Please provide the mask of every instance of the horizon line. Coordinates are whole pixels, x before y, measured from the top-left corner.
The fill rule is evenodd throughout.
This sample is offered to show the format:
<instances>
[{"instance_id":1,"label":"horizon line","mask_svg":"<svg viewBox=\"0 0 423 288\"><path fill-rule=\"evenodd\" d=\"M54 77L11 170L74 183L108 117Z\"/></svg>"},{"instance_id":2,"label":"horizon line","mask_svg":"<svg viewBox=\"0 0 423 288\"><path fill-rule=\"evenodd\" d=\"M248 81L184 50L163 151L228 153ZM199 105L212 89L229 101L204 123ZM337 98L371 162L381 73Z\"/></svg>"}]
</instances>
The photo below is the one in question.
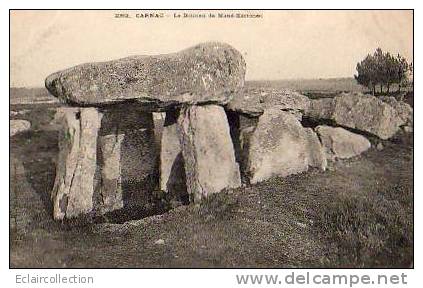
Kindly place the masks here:
<instances>
[{"instance_id":1,"label":"horizon line","mask_svg":"<svg viewBox=\"0 0 423 288\"><path fill-rule=\"evenodd\" d=\"M342 76L338 77L329 77L309 78L291 78L271 79L249 79L244 81L246 82L265 81L271 82L282 81L295 81L314 80L326 80L345 79L354 79L354 77L345 76ZM14 88L16 89L21 88L46 88L43 86L14 86L10 85L9 88L9 89Z\"/></svg>"}]
</instances>

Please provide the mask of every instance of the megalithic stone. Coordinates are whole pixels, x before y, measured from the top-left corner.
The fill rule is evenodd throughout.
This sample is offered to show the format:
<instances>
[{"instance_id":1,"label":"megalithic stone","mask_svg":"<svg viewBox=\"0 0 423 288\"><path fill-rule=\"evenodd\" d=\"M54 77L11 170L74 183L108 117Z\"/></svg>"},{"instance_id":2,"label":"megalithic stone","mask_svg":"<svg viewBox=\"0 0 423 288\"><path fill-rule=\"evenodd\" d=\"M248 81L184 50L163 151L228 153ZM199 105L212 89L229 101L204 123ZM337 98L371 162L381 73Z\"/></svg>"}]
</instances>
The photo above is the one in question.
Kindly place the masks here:
<instances>
[{"instance_id":1,"label":"megalithic stone","mask_svg":"<svg viewBox=\"0 0 423 288\"><path fill-rule=\"evenodd\" d=\"M399 130L401 125L405 124L403 118L394 107L374 96L360 93L344 93L332 98L323 98L310 101L309 109L305 115L306 116L315 120L319 120L323 119L328 120L340 126L346 127L362 131L376 136L382 139L388 139L394 136Z\"/></svg>"},{"instance_id":2,"label":"megalithic stone","mask_svg":"<svg viewBox=\"0 0 423 288\"><path fill-rule=\"evenodd\" d=\"M176 53L152 56L133 56L106 62L86 63L57 72L47 77L45 81L46 88L55 96L67 103L91 106L102 106L128 101L134 104L141 104L152 111L164 111L171 107L183 104L224 104L230 101L234 93L240 90L244 84L246 64L240 52L226 43L210 42L200 44Z\"/></svg>"},{"instance_id":3,"label":"megalithic stone","mask_svg":"<svg viewBox=\"0 0 423 288\"><path fill-rule=\"evenodd\" d=\"M284 177L290 175L307 171L310 166L325 170L327 164L323 149L316 135L311 129L303 127L295 114L275 108L265 109L263 115L260 116L256 127L253 132L247 135L248 145L243 148L248 150L243 154L247 159L246 173L249 178L251 184L263 181L272 177L277 176Z\"/></svg>"},{"instance_id":4,"label":"megalithic stone","mask_svg":"<svg viewBox=\"0 0 423 288\"><path fill-rule=\"evenodd\" d=\"M161 143L160 160L160 189L165 192L170 193L175 196L180 198L187 194L184 160L182 154L177 120L179 115L179 110L172 110L166 112L165 122L163 126Z\"/></svg>"},{"instance_id":5,"label":"megalithic stone","mask_svg":"<svg viewBox=\"0 0 423 288\"><path fill-rule=\"evenodd\" d=\"M239 163L241 176L241 180L246 183L248 183L248 178L246 174L248 162L249 141L251 137L250 137L256 128L259 117L250 117L250 115L246 116L245 114L230 110L226 110L226 114L228 119L230 129L232 141L234 145L236 160Z\"/></svg>"},{"instance_id":6,"label":"megalithic stone","mask_svg":"<svg viewBox=\"0 0 423 288\"><path fill-rule=\"evenodd\" d=\"M311 128L304 128L306 139L307 150L309 151L309 166L312 167L317 168L323 171L325 171L327 167L327 159L324 147L320 141L318 136L316 132Z\"/></svg>"},{"instance_id":7,"label":"megalithic stone","mask_svg":"<svg viewBox=\"0 0 423 288\"><path fill-rule=\"evenodd\" d=\"M99 137L99 145L101 153L101 160L100 165L101 175L100 196L101 194L100 214L123 208L122 186L121 163L121 147L125 134L113 134Z\"/></svg>"},{"instance_id":8,"label":"megalithic stone","mask_svg":"<svg viewBox=\"0 0 423 288\"><path fill-rule=\"evenodd\" d=\"M60 123L62 128L59 134L59 153L54 186L51 194L53 205L53 215L54 219L74 218L82 214L86 214L91 212L93 208L93 197L95 188L95 184L97 139L98 130L100 126L101 118L101 114L94 108L60 108L57 115L56 120Z\"/></svg>"},{"instance_id":9,"label":"megalithic stone","mask_svg":"<svg viewBox=\"0 0 423 288\"><path fill-rule=\"evenodd\" d=\"M234 148L231 139L227 117L223 108L215 105L207 105L205 106L191 106L183 108L178 118L178 126L186 175L187 189L191 199L195 202L199 201L210 194L216 193L226 188L232 188L239 187L241 183L239 167L235 159Z\"/></svg>"},{"instance_id":10,"label":"megalithic stone","mask_svg":"<svg viewBox=\"0 0 423 288\"><path fill-rule=\"evenodd\" d=\"M330 160L343 159L350 158L359 155L367 150L372 146L368 139L363 136L349 131L341 127L332 127L324 125L320 125L315 128L315 130L319 136L325 152L326 157Z\"/></svg>"}]
</instances>

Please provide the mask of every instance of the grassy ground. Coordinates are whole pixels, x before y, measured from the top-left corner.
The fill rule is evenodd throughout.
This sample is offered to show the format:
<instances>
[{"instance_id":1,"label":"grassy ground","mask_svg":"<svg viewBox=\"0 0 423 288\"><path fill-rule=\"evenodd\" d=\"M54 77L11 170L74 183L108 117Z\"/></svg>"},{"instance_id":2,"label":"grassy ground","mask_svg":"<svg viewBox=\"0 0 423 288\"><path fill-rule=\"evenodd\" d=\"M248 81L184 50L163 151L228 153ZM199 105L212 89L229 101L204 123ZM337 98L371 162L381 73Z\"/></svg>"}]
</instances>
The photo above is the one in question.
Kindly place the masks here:
<instances>
[{"instance_id":1,"label":"grassy ground","mask_svg":"<svg viewBox=\"0 0 423 288\"><path fill-rule=\"evenodd\" d=\"M384 149L380 151L373 148L356 158L331 164L327 172L313 171L284 178L275 178L256 185L223 192L198 205L181 206L166 213L123 223L101 223L78 226L54 222L51 217L51 209L48 196L54 182L54 165L57 155L57 138L55 133L40 128L11 138L11 234L11 267L411 267L413 260L413 149L412 134L404 134L383 143ZM44 121L43 113L40 109L35 115Z\"/></svg>"},{"instance_id":2,"label":"grassy ground","mask_svg":"<svg viewBox=\"0 0 423 288\"><path fill-rule=\"evenodd\" d=\"M334 78L330 79L300 79L284 80L262 81L247 81L246 87L264 86L276 89L285 88L296 90L303 92L307 91L318 92L325 92L330 93L346 91L365 91L367 90L357 83L354 78Z\"/></svg>"}]
</instances>

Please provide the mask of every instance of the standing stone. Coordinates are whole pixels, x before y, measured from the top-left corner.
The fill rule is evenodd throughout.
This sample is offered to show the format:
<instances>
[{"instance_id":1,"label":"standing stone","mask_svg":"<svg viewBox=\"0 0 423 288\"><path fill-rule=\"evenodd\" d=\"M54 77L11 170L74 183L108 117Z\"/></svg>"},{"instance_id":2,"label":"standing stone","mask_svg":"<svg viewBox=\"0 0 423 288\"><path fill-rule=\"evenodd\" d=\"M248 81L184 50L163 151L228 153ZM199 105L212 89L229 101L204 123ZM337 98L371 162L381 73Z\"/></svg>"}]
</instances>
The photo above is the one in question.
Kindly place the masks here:
<instances>
[{"instance_id":1,"label":"standing stone","mask_svg":"<svg viewBox=\"0 0 423 288\"><path fill-rule=\"evenodd\" d=\"M163 126L164 126L165 117L166 113L164 112L153 112L154 132L156 144L159 148L161 144Z\"/></svg>"},{"instance_id":2,"label":"standing stone","mask_svg":"<svg viewBox=\"0 0 423 288\"><path fill-rule=\"evenodd\" d=\"M101 126L99 133L99 162L101 174L101 184L99 190L99 198L98 209L101 214L122 208L140 206L146 204L147 199L152 191L157 185L156 181L158 172L158 155L154 135L154 127L152 113L144 112L136 106L123 104L102 109L103 116Z\"/></svg>"},{"instance_id":3,"label":"standing stone","mask_svg":"<svg viewBox=\"0 0 423 288\"><path fill-rule=\"evenodd\" d=\"M197 202L210 194L218 192L226 188L235 188L241 186L239 167L235 160L234 148L231 140L228 122L224 109L222 107L213 105L205 106L192 106L183 108L178 119L180 139L186 174L187 189L192 201Z\"/></svg>"},{"instance_id":4,"label":"standing stone","mask_svg":"<svg viewBox=\"0 0 423 288\"><path fill-rule=\"evenodd\" d=\"M184 163L180 141L177 119L179 115L179 110L171 110L166 113L165 122L163 126L162 134L160 158L160 189L168 193L181 197L187 193L186 181Z\"/></svg>"},{"instance_id":5,"label":"standing stone","mask_svg":"<svg viewBox=\"0 0 423 288\"><path fill-rule=\"evenodd\" d=\"M100 164L101 174L101 190L100 192L102 203L100 210L101 214L123 208L122 187L121 155L121 150L122 142L125 136L124 134L114 134L110 135L106 135L99 137L99 143L101 154L101 160Z\"/></svg>"},{"instance_id":6,"label":"standing stone","mask_svg":"<svg viewBox=\"0 0 423 288\"><path fill-rule=\"evenodd\" d=\"M312 128L304 128L306 135L307 141L306 141L309 153L309 166L312 167L317 168L323 171L325 171L327 167L327 159L324 148L319 140L318 135L314 132Z\"/></svg>"},{"instance_id":7,"label":"standing stone","mask_svg":"<svg viewBox=\"0 0 423 288\"><path fill-rule=\"evenodd\" d=\"M62 123L62 128L59 134L59 153L54 186L51 196L53 203L53 213L54 219L73 218L83 214L91 213L93 206L93 198L95 186L96 161L97 137L99 126L100 128L101 114L94 108L60 108L58 112L57 120Z\"/></svg>"},{"instance_id":8,"label":"standing stone","mask_svg":"<svg viewBox=\"0 0 423 288\"><path fill-rule=\"evenodd\" d=\"M322 155L320 142L316 141L316 137L303 127L294 114L276 109L267 109L259 119L257 126L254 131L250 136L247 154L247 169L246 173L249 177L250 183L256 183L270 178L274 176L285 176L302 172L307 171L309 166L318 167L322 169L326 169L326 160Z\"/></svg>"},{"instance_id":9,"label":"standing stone","mask_svg":"<svg viewBox=\"0 0 423 288\"><path fill-rule=\"evenodd\" d=\"M315 128L315 129L318 134L325 149L326 153L326 157L331 160L334 160L338 158L342 159L349 158L356 156L362 153L370 148L371 144L368 139L361 135L356 134L346 130L340 127L331 127L322 125Z\"/></svg>"},{"instance_id":10,"label":"standing stone","mask_svg":"<svg viewBox=\"0 0 423 288\"><path fill-rule=\"evenodd\" d=\"M226 113L230 128L230 132L234 148L236 160L239 165L241 174L241 178L243 182L247 181L245 173L247 164L248 155L246 154L248 150L250 136L254 131L257 125L259 117L251 117L243 113L236 112L228 109Z\"/></svg>"}]
</instances>

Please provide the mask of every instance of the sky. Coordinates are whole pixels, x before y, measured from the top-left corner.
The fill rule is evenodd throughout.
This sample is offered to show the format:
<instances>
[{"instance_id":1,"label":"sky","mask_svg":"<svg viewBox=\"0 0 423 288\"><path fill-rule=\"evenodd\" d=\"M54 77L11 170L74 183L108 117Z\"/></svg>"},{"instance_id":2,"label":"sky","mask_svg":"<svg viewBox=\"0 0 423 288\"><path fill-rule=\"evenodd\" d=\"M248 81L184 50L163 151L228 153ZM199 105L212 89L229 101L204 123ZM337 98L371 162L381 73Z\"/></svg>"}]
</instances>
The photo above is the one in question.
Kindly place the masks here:
<instances>
[{"instance_id":1,"label":"sky","mask_svg":"<svg viewBox=\"0 0 423 288\"><path fill-rule=\"evenodd\" d=\"M37 87L44 86L44 79L53 72L86 62L111 60L133 55L149 55L171 53L187 48L201 42L218 41L229 43L243 54L247 64L246 80L275 80L279 79L353 77L357 62L379 47L394 54L399 53L411 61L413 57L413 11L374 10L370 11L241 11L242 13L261 14L260 18L247 19L221 18L176 18L173 13L181 15L184 11L156 11L165 14L163 18L137 18L135 14L155 11L44 11L11 11L10 67L11 87ZM192 14L225 13L234 13L238 11L185 11ZM115 18L116 13L128 13L131 18Z\"/></svg>"}]
</instances>

